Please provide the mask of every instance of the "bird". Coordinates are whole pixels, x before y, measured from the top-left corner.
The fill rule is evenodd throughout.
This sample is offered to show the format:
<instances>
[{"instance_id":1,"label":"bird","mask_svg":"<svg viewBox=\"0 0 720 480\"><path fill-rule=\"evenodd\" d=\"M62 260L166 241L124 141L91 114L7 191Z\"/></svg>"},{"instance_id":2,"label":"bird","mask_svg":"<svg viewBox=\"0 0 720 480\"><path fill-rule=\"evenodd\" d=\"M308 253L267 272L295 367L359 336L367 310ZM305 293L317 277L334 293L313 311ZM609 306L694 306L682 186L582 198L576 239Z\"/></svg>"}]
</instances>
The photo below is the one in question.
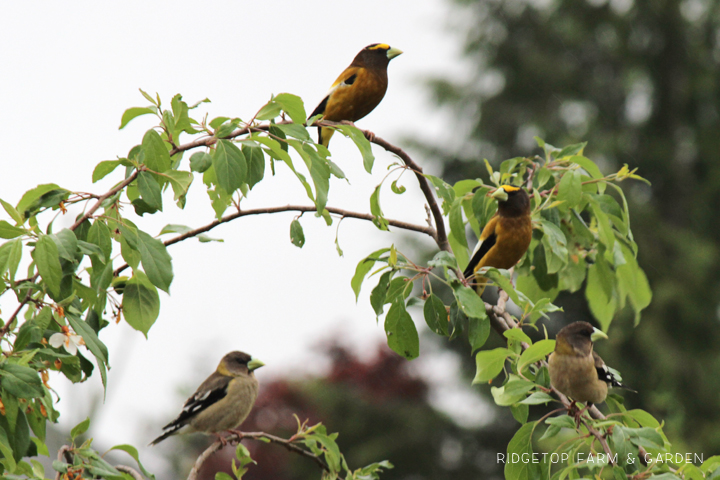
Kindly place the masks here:
<instances>
[{"instance_id":1,"label":"bird","mask_svg":"<svg viewBox=\"0 0 720 480\"><path fill-rule=\"evenodd\" d=\"M587 322L577 321L566 326L560 330L556 336L556 343L554 352L550 354L548 361L548 369L551 383L556 389L576 402L585 402L588 406L601 403L606 399L609 387L617 387L632 390L625 386L610 368L606 366L603 360L594 350L594 342L600 339L608 339L607 335Z\"/></svg>"},{"instance_id":2,"label":"bird","mask_svg":"<svg viewBox=\"0 0 720 480\"><path fill-rule=\"evenodd\" d=\"M149 445L154 445L175 434L199 432L214 434L237 428L248 416L258 395L259 386L254 371L265 364L244 352L234 351L225 355L221 360L215 372L210 375L186 401L180 414L174 420L163 427L164 433L152 441Z\"/></svg>"},{"instance_id":3,"label":"bird","mask_svg":"<svg viewBox=\"0 0 720 480\"><path fill-rule=\"evenodd\" d=\"M308 118L322 113L324 120L339 122L345 121L354 122L363 118L376 108L383 98L386 92L388 83L387 71L388 63L403 52L386 44L376 43L367 46L358 53L350 65L340 75L332 85L328 93ZM334 130L326 127L318 127L318 142L327 148Z\"/></svg>"},{"instance_id":4,"label":"bird","mask_svg":"<svg viewBox=\"0 0 720 480\"><path fill-rule=\"evenodd\" d=\"M496 213L483 228L479 239L464 273L466 279L472 278L478 270L484 267L492 267L504 269L510 269L521 259L529 247L532 237L532 227L530 197L526 191L520 187L509 185L502 185L493 192L490 196L498 201L498 209ZM478 295L482 295L487 279L480 277L476 277L471 283L475 286Z\"/></svg>"}]
</instances>

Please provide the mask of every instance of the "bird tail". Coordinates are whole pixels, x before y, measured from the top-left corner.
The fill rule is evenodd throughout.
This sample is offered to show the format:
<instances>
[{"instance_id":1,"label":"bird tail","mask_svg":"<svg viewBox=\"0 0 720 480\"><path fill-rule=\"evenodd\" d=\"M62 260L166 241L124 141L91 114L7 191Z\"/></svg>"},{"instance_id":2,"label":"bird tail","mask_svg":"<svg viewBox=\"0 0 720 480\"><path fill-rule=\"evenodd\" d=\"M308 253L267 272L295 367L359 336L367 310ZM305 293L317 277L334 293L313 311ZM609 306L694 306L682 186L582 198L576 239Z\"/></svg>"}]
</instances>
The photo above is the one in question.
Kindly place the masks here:
<instances>
[{"instance_id":1,"label":"bird tail","mask_svg":"<svg viewBox=\"0 0 720 480\"><path fill-rule=\"evenodd\" d=\"M318 142L327 148L329 146L329 142L334 132L334 130L330 128L322 127L318 127Z\"/></svg>"},{"instance_id":2,"label":"bird tail","mask_svg":"<svg viewBox=\"0 0 720 480\"><path fill-rule=\"evenodd\" d=\"M180 432L178 431L185 425L175 425L158 437L151 442L150 442L149 446L153 446L157 444L171 436L176 434Z\"/></svg>"}]
</instances>

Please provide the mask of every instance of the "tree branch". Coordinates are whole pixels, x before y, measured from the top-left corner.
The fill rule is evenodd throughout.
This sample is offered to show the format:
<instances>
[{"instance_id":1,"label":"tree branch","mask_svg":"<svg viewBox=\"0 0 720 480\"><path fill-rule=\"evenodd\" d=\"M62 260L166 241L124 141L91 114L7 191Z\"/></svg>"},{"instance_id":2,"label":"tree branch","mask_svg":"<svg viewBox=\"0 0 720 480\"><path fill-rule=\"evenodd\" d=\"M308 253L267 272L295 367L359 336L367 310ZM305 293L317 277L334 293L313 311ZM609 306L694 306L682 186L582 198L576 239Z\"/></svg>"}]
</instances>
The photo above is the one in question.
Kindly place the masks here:
<instances>
[{"instance_id":1,"label":"tree branch","mask_svg":"<svg viewBox=\"0 0 720 480\"><path fill-rule=\"evenodd\" d=\"M73 231L76 229L86 220L90 218L98 209L105 200L123 189L133 181L138 175L139 171L136 168L130 176L110 190L98 198L94 205L79 219L69 228Z\"/></svg>"},{"instance_id":2,"label":"tree branch","mask_svg":"<svg viewBox=\"0 0 720 480\"><path fill-rule=\"evenodd\" d=\"M114 468L119 471L126 473L130 475L136 480L143 480L143 477L139 472L132 468L128 466L122 465L116 465Z\"/></svg>"},{"instance_id":3,"label":"tree branch","mask_svg":"<svg viewBox=\"0 0 720 480\"><path fill-rule=\"evenodd\" d=\"M287 205L283 206L243 210L224 216L220 220L216 220L207 225L195 229L163 242L165 246L169 246L210 231L220 225L245 216L286 212L314 212L318 210L315 206ZM413 224L397 220L387 219L389 225L399 228L426 234L435 239L437 234L433 228ZM339 215L344 218L353 218L371 221L376 217L370 214L360 213L332 207L325 207L332 214ZM116 269L112 274L116 277L129 266L125 264Z\"/></svg>"},{"instance_id":4,"label":"tree branch","mask_svg":"<svg viewBox=\"0 0 720 480\"><path fill-rule=\"evenodd\" d=\"M286 439L262 432L238 432L235 434L230 435L224 439L227 443L236 444L246 438L261 441L265 439L272 443L277 443L292 452L310 458L324 470L329 472L330 470L326 463L318 456L309 451L304 449L296 444L291 440ZM196 480L200 469L206 460L212 455L224 447L222 440L217 440L199 456L189 474L187 480Z\"/></svg>"}]
</instances>

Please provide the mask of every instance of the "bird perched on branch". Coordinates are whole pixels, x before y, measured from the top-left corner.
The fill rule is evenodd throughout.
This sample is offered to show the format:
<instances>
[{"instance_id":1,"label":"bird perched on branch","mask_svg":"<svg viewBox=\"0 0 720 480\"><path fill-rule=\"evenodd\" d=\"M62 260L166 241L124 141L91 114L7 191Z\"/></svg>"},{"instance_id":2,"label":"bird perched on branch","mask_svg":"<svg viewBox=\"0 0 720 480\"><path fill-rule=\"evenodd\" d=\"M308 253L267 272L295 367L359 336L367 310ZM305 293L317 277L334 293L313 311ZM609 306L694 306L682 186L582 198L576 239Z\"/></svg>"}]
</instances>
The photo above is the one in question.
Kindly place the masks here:
<instances>
[{"instance_id":1,"label":"bird perched on branch","mask_svg":"<svg viewBox=\"0 0 720 480\"><path fill-rule=\"evenodd\" d=\"M386 92L388 83L387 70L389 61L404 52L385 44L373 44L366 47L357 54L350 66L345 69L332 85L327 95L311 114L310 118L321 113L324 120L339 122L344 121L354 122L366 116L380 103ZM334 131L330 128L318 126L319 134L318 142L327 147Z\"/></svg>"},{"instance_id":2,"label":"bird perched on branch","mask_svg":"<svg viewBox=\"0 0 720 480\"><path fill-rule=\"evenodd\" d=\"M530 198L527 192L522 188L510 185L503 185L493 192L490 196L498 200L498 209L496 213L484 227L467 267L464 272L464 276L469 279L482 267L492 267L504 269L510 269L521 259L529 247L532 237L532 228ZM480 277L471 281L480 296L483 293L487 279Z\"/></svg>"},{"instance_id":3,"label":"bird perched on branch","mask_svg":"<svg viewBox=\"0 0 720 480\"><path fill-rule=\"evenodd\" d=\"M554 352L550 354L548 361L548 367L551 383L558 391L578 402L587 402L588 406L604 402L608 392L608 387L628 388L621 384L619 380L593 349L594 341L608 338L606 334L586 322L578 321L566 326L560 330L556 336L556 343Z\"/></svg>"},{"instance_id":4,"label":"bird perched on branch","mask_svg":"<svg viewBox=\"0 0 720 480\"><path fill-rule=\"evenodd\" d=\"M176 419L163 427L164 433L149 444L154 445L174 434L199 432L216 434L220 432L237 428L248 416L258 395L258 382L253 372L265 364L243 352L233 351L223 357L214 373L210 375L186 401L180 414Z\"/></svg>"}]
</instances>

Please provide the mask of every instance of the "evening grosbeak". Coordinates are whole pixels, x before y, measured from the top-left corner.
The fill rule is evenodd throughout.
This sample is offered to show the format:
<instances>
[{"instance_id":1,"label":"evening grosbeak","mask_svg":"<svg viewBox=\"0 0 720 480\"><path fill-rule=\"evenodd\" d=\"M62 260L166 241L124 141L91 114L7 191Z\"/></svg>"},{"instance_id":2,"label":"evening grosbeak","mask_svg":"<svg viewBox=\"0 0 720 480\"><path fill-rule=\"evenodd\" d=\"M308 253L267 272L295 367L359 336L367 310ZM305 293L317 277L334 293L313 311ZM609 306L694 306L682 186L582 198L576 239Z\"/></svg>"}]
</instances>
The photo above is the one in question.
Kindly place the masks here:
<instances>
[{"instance_id":1,"label":"evening grosbeak","mask_svg":"<svg viewBox=\"0 0 720 480\"><path fill-rule=\"evenodd\" d=\"M608 392L608 387L615 387L626 388L606 365L598 354L594 352L593 342L599 339L608 339L607 335L586 322L578 321L566 326L560 330L556 336L556 343L554 352L550 354L548 361L548 367L551 383L557 390L573 400L579 402L587 402L588 406L604 402Z\"/></svg>"},{"instance_id":2,"label":"evening grosbeak","mask_svg":"<svg viewBox=\"0 0 720 480\"><path fill-rule=\"evenodd\" d=\"M373 44L366 47L358 53L352 62L335 81L326 96L311 114L309 118L322 113L324 120L339 122L344 121L354 122L366 116L378 105L385 95L388 86L387 69L389 61L404 52L385 44ZM319 135L318 142L327 147L334 131L330 128L318 127Z\"/></svg>"},{"instance_id":3,"label":"evening grosbeak","mask_svg":"<svg viewBox=\"0 0 720 480\"><path fill-rule=\"evenodd\" d=\"M253 372L265 364L243 352L233 351L223 357L214 373L210 375L186 401L180 414L176 419L163 427L164 433L149 444L154 445L175 434L198 432L214 434L239 427L249 414L258 395L258 382Z\"/></svg>"},{"instance_id":4,"label":"evening grosbeak","mask_svg":"<svg viewBox=\"0 0 720 480\"><path fill-rule=\"evenodd\" d=\"M496 213L484 227L474 251L464 273L465 278L470 279L481 267L493 267L503 269L510 269L521 259L529 247L532 237L532 228L530 198L527 192L522 188L510 185L503 185L493 192L490 196L498 200L498 209ZM480 296L483 292L487 280L482 277L476 278L471 281Z\"/></svg>"}]
</instances>

